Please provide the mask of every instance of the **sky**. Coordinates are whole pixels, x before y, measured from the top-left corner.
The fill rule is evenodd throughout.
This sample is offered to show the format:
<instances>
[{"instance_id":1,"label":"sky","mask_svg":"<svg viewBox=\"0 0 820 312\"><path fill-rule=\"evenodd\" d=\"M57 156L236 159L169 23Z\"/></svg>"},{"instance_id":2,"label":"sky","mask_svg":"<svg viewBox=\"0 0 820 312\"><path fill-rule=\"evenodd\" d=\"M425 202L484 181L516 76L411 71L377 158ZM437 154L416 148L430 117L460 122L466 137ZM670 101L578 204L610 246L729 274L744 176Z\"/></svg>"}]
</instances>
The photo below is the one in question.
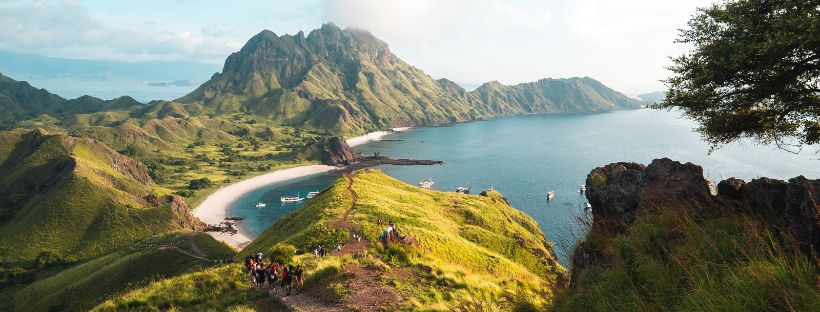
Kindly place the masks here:
<instances>
[{"instance_id":1,"label":"sky","mask_svg":"<svg viewBox=\"0 0 820 312\"><path fill-rule=\"evenodd\" d=\"M294 34L301 30L307 32L329 21L343 27L355 27L367 30L388 43L393 53L436 78L446 78L460 83L469 89L491 80L514 84L546 78L589 76L629 95L664 90L662 80L668 76L669 57L684 54L688 47L673 42L698 7L708 6L713 0L509 0L325 0L273 1L251 0L222 1L210 0L152 0L130 1L80 0L35 1L0 0L0 50L27 52L56 57L115 60L134 62L150 60L182 60L221 64L228 55L237 50L252 36L264 29L280 34Z\"/></svg>"}]
</instances>

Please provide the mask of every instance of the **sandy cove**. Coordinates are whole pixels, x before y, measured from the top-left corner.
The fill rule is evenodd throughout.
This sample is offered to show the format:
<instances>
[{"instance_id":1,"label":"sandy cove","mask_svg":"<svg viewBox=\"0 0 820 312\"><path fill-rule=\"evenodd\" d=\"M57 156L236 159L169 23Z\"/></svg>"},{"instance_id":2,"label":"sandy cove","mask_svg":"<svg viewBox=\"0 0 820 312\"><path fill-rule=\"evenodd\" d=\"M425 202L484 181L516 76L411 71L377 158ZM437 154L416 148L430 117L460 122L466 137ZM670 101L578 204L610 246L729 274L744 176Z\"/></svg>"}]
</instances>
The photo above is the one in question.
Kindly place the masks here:
<instances>
[{"instance_id":1,"label":"sandy cove","mask_svg":"<svg viewBox=\"0 0 820 312\"><path fill-rule=\"evenodd\" d=\"M328 172L339 168L333 166L319 165L308 165L274 171L222 187L210 195L193 210L193 214L206 224L217 225L225 221L225 217L230 217L229 212L233 203L246 193L259 189L268 185L315 174ZM252 241L250 235L244 227L239 224L237 233L207 232L214 238L240 250ZM388 131L378 131L347 139L348 145L352 147L379 140L388 135L398 132L407 131L409 127L395 128Z\"/></svg>"}]
</instances>

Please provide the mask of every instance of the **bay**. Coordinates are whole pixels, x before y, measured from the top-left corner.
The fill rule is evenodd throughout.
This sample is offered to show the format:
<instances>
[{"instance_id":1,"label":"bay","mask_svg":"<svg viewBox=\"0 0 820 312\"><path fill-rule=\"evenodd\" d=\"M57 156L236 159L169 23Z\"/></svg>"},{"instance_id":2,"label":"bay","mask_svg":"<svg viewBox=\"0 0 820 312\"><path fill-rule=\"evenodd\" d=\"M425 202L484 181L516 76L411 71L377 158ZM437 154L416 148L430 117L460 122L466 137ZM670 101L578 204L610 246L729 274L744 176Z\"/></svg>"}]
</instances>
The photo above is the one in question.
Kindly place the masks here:
<instances>
[{"instance_id":1,"label":"bay","mask_svg":"<svg viewBox=\"0 0 820 312\"><path fill-rule=\"evenodd\" d=\"M785 179L801 175L811 178L820 178L820 160L812 146L797 155L773 147L741 142L725 146L710 154L709 147L693 129L697 125L674 112L647 110L635 110L591 115L534 115L500 118L445 127L421 128L389 136L390 141L375 142L356 147L363 154L379 153L395 158L432 159L445 161L445 165L427 166L380 166L380 170L411 185L429 178L436 182L433 189L452 192L457 186L470 186L474 194L491 187L501 192L513 206L532 216L540 225L547 239L554 243L561 262L567 264L567 255L576 240L583 236L585 230L577 220L586 216L583 206L587 201L578 189L592 169L614 162L634 162L646 164L657 158L667 157L682 162L692 162L704 167L704 175L717 181L730 177L738 177L747 180L762 177ZM300 207L303 203L280 205L279 196L305 195L309 191L325 189L336 177L330 174L318 175L270 185L244 195L232 206L232 214L246 217L245 228L254 238L280 217ZM550 203L545 196L548 191L555 191L555 197ZM269 203L266 208L260 209L253 207L258 202Z\"/></svg>"}]
</instances>

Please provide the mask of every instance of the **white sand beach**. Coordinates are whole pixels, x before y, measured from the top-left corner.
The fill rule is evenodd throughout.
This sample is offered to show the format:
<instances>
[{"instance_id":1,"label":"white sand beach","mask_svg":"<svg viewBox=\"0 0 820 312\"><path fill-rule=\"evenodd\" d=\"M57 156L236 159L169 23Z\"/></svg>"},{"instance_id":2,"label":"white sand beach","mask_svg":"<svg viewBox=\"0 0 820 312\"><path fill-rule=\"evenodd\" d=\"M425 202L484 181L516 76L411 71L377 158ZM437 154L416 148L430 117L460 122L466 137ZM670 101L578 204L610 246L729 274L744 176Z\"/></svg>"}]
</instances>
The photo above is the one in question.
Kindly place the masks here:
<instances>
[{"instance_id":1,"label":"white sand beach","mask_svg":"<svg viewBox=\"0 0 820 312\"><path fill-rule=\"evenodd\" d=\"M271 184L314 174L326 172L336 169L338 167L322 165L309 165L279 170L237 182L221 188L209 196L198 206L193 210L193 214L203 222L215 225L225 221L231 206L241 196L249 192ZM237 234L209 232L214 238L240 250L253 240L241 223L236 225L238 230ZM378 131L347 139L348 145L352 147L380 140L384 137L393 133L407 131L411 127L404 127L383 131Z\"/></svg>"},{"instance_id":2,"label":"white sand beach","mask_svg":"<svg viewBox=\"0 0 820 312\"><path fill-rule=\"evenodd\" d=\"M194 209L193 214L202 221L208 224L218 224L224 221L228 214L231 204L246 193L260 188L270 184L319 173L327 172L337 168L333 166L317 165L309 165L280 170L258 176L237 182L221 188L209 196L198 206ZM239 250L245 247L252 239L247 233L243 233L242 223L237 225L240 231L235 234L225 233L209 232L214 238L227 244Z\"/></svg>"},{"instance_id":3,"label":"white sand beach","mask_svg":"<svg viewBox=\"0 0 820 312\"><path fill-rule=\"evenodd\" d=\"M391 134L398 132L403 132L412 128L408 127L401 127L399 128L394 128L390 130L372 132L364 135L351 138L346 140L347 144L351 147L353 147L364 144L374 141L379 141L384 137Z\"/></svg>"}]
</instances>

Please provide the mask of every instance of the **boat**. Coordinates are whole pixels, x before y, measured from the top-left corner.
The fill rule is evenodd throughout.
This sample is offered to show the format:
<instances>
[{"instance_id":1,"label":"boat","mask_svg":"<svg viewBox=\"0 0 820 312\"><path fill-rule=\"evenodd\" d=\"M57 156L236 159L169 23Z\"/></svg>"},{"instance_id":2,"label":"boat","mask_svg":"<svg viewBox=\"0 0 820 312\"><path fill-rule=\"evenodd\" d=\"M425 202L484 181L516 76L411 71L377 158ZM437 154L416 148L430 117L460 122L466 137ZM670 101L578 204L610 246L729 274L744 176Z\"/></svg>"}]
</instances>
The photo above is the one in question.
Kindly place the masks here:
<instances>
[{"instance_id":1,"label":"boat","mask_svg":"<svg viewBox=\"0 0 820 312\"><path fill-rule=\"evenodd\" d=\"M425 189L431 189L435 182L430 178L430 179L418 183L418 187Z\"/></svg>"},{"instance_id":2,"label":"boat","mask_svg":"<svg viewBox=\"0 0 820 312\"><path fill-rule=\"evenodd\" d=\"M587 202L586 204L585 202L585 209L587 210L591 210L592 208L591 204Z\"/></svg>"},{"instance_id":3,"label":"boat","mask_svg":"<svg viewBox=\"0 0 820 312\"><path fill-rule=\"evenodd\" d=\"M260 203L262 202L258 203L254 206L257 208L265 208L266 206L266 204L264 203Z\"/></svg>"},{"instance_id":4,"label":"boat","mask_svg":"<svg viewBox=\"0 0 820 312\"><path fill-rule=\"evenodd\" d=\"M578 192L583 193L587 192L586 191L586 187L585 184L581 184L583 185L580 185L580 191Z\"/></svg>"},{"instance_id":5,"label":"boat","mask_svg":"<svg viewBox=\"0 0 820 312\"><path fill-rule=\"evenodd\" d=\"M457 192L455 193L469 194L470 190L470 188L469 186L463 187L457 187L455 191Z\"/></svg>"},{"instance_id":6,"label":"boat","mask_svg":"<svg viewBox=\"0 0 820 312\"><path fill-rule=\"evenodd\" d=\"M291 203L300 202L304 200L304 198L302 198L297 195L298 196L292 197L294 196L286 196L280 197L280 199L282 203Z\"/></svg>"},{"instance_id":7,"label":"boat","mask_svg":"<svg viewBox=\"0 0 820 312\"><path fill-rule=\"evenodd\" d=\"M319 194L321 193L317 191L312 191L307 194L307 197L308 199L313 198Z\"/></svg>"},{"instance_id":8,"label":"boat","mask_svg":"<svg viewBox=\"0 0 820 312\"><path fill-rule=\"evenodd\" d=\"M548 201L551 201L553 199L554 195L554 191L551 191L547 192L547 197Z\"/></svg>"}]
</instances>

